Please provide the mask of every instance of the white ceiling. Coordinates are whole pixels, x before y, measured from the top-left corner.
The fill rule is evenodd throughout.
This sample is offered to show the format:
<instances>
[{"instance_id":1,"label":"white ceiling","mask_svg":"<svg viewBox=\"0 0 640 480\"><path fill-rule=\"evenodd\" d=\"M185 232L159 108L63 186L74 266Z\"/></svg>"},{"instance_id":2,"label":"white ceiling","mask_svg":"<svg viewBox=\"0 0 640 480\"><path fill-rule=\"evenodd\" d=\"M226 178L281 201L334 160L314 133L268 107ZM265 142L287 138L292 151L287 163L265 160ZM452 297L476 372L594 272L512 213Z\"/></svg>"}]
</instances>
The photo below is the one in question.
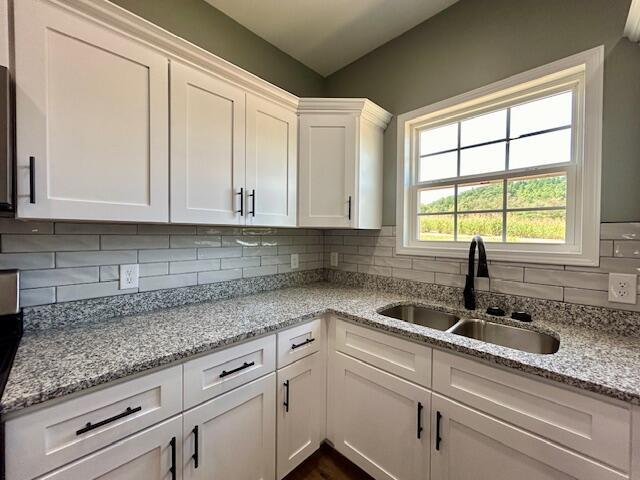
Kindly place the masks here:
<instances>
[{"instance_id":1,"label":"white ceiling","mask_svg":"<svg viewBox=\"0 0 640 480\"><path fill-rule=\"evenodd\" d=\"M250 30L322 75L328 75L413 27L458 1L454 0L205 0Z\"/></svg>"}]
</instances>

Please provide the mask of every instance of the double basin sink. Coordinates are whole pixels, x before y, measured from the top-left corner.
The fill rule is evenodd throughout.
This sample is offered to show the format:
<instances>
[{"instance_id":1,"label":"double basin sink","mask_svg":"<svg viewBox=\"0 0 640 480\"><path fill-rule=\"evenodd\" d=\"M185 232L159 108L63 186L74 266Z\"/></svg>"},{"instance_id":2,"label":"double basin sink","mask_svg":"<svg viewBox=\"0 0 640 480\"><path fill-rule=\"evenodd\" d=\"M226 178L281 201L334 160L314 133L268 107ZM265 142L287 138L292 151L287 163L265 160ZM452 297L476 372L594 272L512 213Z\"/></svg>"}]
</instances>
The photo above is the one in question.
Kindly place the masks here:
<instances>
[{"instance_id":1,"label":"double basin sink","mask_svg":"<svg viewBox=\"0 0 640 480\"><path fill-rule=\"evenodd\" d=\"M378 311L382 315L419 325L510 348L526 352L540 354L551 354L556 353L559 347L559 340L551 335L513 326L477 319L462 319L455 315L416 305L399 305Z\"/></svg>"}]
</instances>

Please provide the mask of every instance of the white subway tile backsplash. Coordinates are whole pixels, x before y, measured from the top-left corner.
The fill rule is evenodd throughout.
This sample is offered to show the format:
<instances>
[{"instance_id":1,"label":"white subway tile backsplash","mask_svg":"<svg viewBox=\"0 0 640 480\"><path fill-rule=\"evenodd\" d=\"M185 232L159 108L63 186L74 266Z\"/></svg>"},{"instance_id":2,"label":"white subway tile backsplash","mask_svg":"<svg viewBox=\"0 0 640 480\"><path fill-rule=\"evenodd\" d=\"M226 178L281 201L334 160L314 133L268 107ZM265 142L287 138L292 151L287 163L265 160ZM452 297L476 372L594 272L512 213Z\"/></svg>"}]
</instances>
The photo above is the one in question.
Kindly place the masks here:
<instances>
[{"instance_id":1,"label":"white subway tile backsplash","mask_svg":"<svg viewBox=\"0 0 640 480\"><path fill-rule=\"evenodd\" d=\"M494 278L522 282L524 278L524 267L512 267L492 264L488 267L489 269L489 274L490 278ZM464 270L465 265L462 265L462 269Z\"/></svg>"},{"instance_id":2,"label":"white subway tile backsplash","mask_svg":"<svg viewBox=\"0 0 640 480\"><path fill-rule=\"evenodd\" d=\"M238 257L242 256L242 247L220 247L216 248L201 248L197 249L197 258L200 259L229 258L234 257Z\"/></svg>"},{"instance_id":3,"label":"white subway tile backsplash","mask_svg":"<svg viewBox=\"0 0 640 480\"><path fill-rule=\"evenodd\" d=\"M23 307L48 304L56 302L56 288L52 287L48 287L46 288L26 289L20 291L20 306Z\"/></svg>"},{"instance_id":4,"label":"white subway tile backsplash","mask_svg":"<svg viewBox=\"0 0 640 480\"><path fill-rule=\"evenodd\" d=\"M228 269L230 270L211 271L198 273L198 284L207 284L220 282L234 280L242 278L242 269Z\"/></svg>"},{"instance_id":5,"label":"white subway tile backsplash","mask_svg":"<svg viewBox=\"0 0 640 480\"><path fill-rule=\"evenodd\" d=\"M291 255L273 255L269 256L265 256L261 257L261 266L275 265L279 265L290 264L291 259Z\"/></svg>"},{"instance_id":6,"label":"white subway tile backsplash","mask_svg":"<svg viewBox=\"0 0 640 480\"><path fill-rule=\"evenodd\" d=\"M269 266L259 266L255 267L243 268L243 277L248 278L267 275L272 275L278 272L278 265L271 265Z\"/></svg>"},{"instance_id":7,"label":"white subway tile backsplash","mask_svg":"<svg viewBox=\"0 0 640 480\"><path fill-rule=\"evenodd\" d=\"M139 252L138 257L140 263L147 263L171 261L194 260L197 258L196 249L157 249L153 250L143 250Z\"/></svg>"},{"instance_id":8,"label":"white subway tile backsplash","mask_svg":"<svg viewBox=\"0 0 640 480\"><path fill-rule=\"evenodd\" d=\"M601 240L600 243L600 256L603 257L609 257L613 256L614 246L614 241L612 240Z\"/></svg>"},{"instance_id":9,"label":"white subway tile backsplash","mask_svg":"<svg viewBox=\"0 0 640 480\"><path fill-rule=\"evenodd\" d=\"M139 250L158 249L169 248L169 237L166 235L103 235L101 238L101 250L127 250L134 249Z\"/></svg>"},{"instance_id":10,"label":"white subway tile backsplash","mask_svg":"<svg viewBox=\"0 0 640 480\"><path fill-rule=\"evenodd\" d=\"M564 302L597 306L615 309L622 309L634 311L640 311L640 302L636 302L636 304L624 304L609 302L608 299L608 292L604 291L598 291L575 288L564 288Z\"/></svg>"},{"instance_id":11,"label":"white subway tile backsplash","mask_svg":"<svg viewBox=\"0 0 640 480\"><path fill-rule=\"evenodd\" d=\"M393 256L393 249L389 247L378 247L362 246L358 246L358 254L362 255L385 256L389 257ZM370 237L361 237L364 238L372 238Z\"/></svg>"},{"instance_id":12,"label":"white subway tile backsplash","mask_svg":"<svg viewBox=\"0 0 640 480\"><path fill-rule=\"evenodd\" d=\"M256 247L260 245L261 240L259 236L252 237L250 236L221 236L221 247Z\"/></svg>"},{"instance_id":13,"label":"white subway tile backsplash","mask_svg":"<svg viewBox=\"0 0 640 480\"><path fill-rule=\"evenodd\" d=\"M390 267L379 266L363 265L358 265L358 272L365 273L373 275L388 276L392 276L392 268Z\"/></svg>"},{"instance_id":14,"label":"white subway tile backsplash","mask_svg":"<svg viewBox=\"0 0 640 480\"><path fill-rule=\"evenodd\" d=\"M398 278L426 283L435 283L435 272L414 270L409 269L397 268L392 268L392 277Z\"/></svg>"},{"instance_id":15,"label":"white subway tile backsplash","mask_svg":"<svg viewBox=\"0 0 640 480\"><path fill-rule=\"evenodd\" d=\"M51 222L34 222L20 221L12 219L0 219L0 234L54 234L54 224Z\"/></svg>"},{"instance_id":16,"label":"white subway tile backsplash","mask_svg":"<svg viewBox=\"0 0 640 480\"><path fill-rule=\"evenodd\" d=\"M57 268L65 267L88 266L93 266L137 263L138 259L138 252L134 250L128 251L107 251L85 252L60 252L55 254L55 262Z\"/></svg>"},{"instance_id":17,"label":"white subway tile backsplash","mask_svg":"<svg viewBox=\"0 0 640 480\"><path fill-rule=\"evenodd\" d=\"M109 266L103 266L99 267L99 278L101 282L117 280L119 279L119 265L111 265Z\"/></svg>"},{"instance_id":18,"label":"white subway tile backsplash","mask_svg":"<svg viewBox=\"0 0 640 480\"><path fill-rule=\"evenodd\" d=\"M139 278L139 292L171 288L176 288L197 285L198 281L198 273L184 273L186 274L167 275Z\"/></svg>"},{"instance_id":19,"label":"white subway tile backsplash","mask_svg":"<svg viewBox=\"0 0 640 480\"><path fill-rule=\"evenodd\" d=\"M346 263L350 263L366 265L372 265L374 262L374 257L365 255L356 255L344 254L341 260Z\"/></svg>"},{"instance_id":20,"label":"white subway tile backsplash","mask_svg":"<svg viewBox=\"0 0 640 480\"><path fill-rule=\"evenodd\" d=\"M221 261L221 269L230 269L241 268L256 267L260 265L260 257L240 257L236 258L223 258Z\"/></svg>"},{"instance_id":21,"label":"white subway tile backsplash","mask_svg":"<svg viewBox=\"0 0 640 480\"><path fill-rule=\"evenodd\" d=\"M412 260L408 258L394 257L386 257L374 256L374 264L378 266L386 266L395 268L406 269L410 269L412 265Z\"/></svg>"},{"instance_id":22,"label":"white subway tile backsplash","mask_svg":"<svg viewBox=\"0 0 640 480\"><path fill-rule=\"evenodd\" d=\"M640 240L640 222L628 222L624 223L601 223L600 238L603 240Z\"/></svg>"},{"instance_id":23,"label":"white subway tile backsplash","mask_svg":"<svg viewBox=\"0 0 640 480\"><path fill-rule=\"evenodd\" d=\"M147 277L152 276L165 275L169 273L169 262L159 262L157 263L144 263L139 265L139 277Z\"/></svg>"},{"instance_id":24,"label":"white subway tile backsplash","mask_svg":"<svg viewBox=\"0 0 640 480\"><path fill-rule=\"evenodd\" d=\"M517 282L495 279L490 280L490 288L491 292L513 295L525 296L559 301L563 301L563 288L558 286L551 286Z\"/></svg>"},{"instance_id":25,"label":"white subway tile backsplash","mask_svg":"<svg viewBox=\"0 0 640 480\"><path fill-rule=\"evenodd\" d=\"M527 269L525 271L524 282L538 284L580 288L596 290L608 290L608 274L600 273L594 273L567 271L561 271L537 269Z\"/></svg>"},{"instance_id":26,"label":"white subway tile backsplash","mask_svg":"<svg viewBox=\"0 0 640 480\"><path fill-rule=\"evenodd\" d=\"M170 238L170 248L202 248L221 247L221 236L203 235L172 235Z\"/></svg>"},{"instance_id":27,"label":"white subway tile backsplash","mask_svg":"<svg viewBox=\"0 0 640 480\"><path fill-rule=\"evenodd\" d=\"M55 234L117 234L134 235L139 232L136 224L111 224L73 223L66 223L63 222L55 224Z\"/></svg>"},{"instance_id":28,"label":"white subway tile backsplash","mask_svg":"<svg viewBox=\"0 0 640 480\"><path fill-rule=\"evenodd\" d=\"M54 268L55 264L55 253L18 253L16 254L0 254L0 269L16 269L24 270L39 269Z\"/></svg>"},{"instance_id":29,"label":"white subway tile backsplash","mask_svg":"<svg viewBox=\"0 0 640 480\"><path fill-rule=\"evenodd\" d=\"M100 278L98 267L80 267L76 268L64 268L44 270L30 270L21 272L20 279L20 288L24 289L86 283L98 282Z\"/></svg>"},{"instance_id":30,"label":"white subway tile backsplash","mask_svg":"<svg viewBox=\"0 0 640 480\"><path fill-rule=\"evenodd\" d=\"M636 258L640 258L640 240L636 241L615 241L613 249L613 256L617 257Z\"/></svg>"},{"instance_id":31,"label":"white subway tile backsplash","mask_svg":"<svg viewBox=\"0 0 640 480\"><path fill-rule=\"evenodd\" d=\"M277 255L299 253L305 253L307 250L308 246L302 245L292 245L290 246L278 246L277 249Z\"/></svg>"},{"instance_id":32,"label":"white subway tile backsplash","mask_svg":"<svg viewBox=\"0 0 640 480\"><path fill-rule=\"evenodd\" d=\"M263 236L261 241L261 245L269 247L289 245L293 245L293 237L287 236L269 235L271 236Z\"/></svg>"},{"instance_id":33,"label":"white subway tile backsplash","mask_svg":"<svg viewBox=\"0 0 640 480\"><path fill-rule=\"evenodd\" d=\"M165 225L143 224L138 225L138 234L149 235L195 235L197 231L196 226L190 225Z\"/></svg>"},{"instance_id":34,"label":"white subway tile backsplash","mask_svg":"<svg viewBox=\"0 0 640 480\"><path fill-rule=\"evenodd\" d=\"M9 234L2 234L2 253L27 252L46 252L99 250L100 246L99 235L31 235Z\"/></svg>"},{"instance_id":35,"label":"white subway tile backsplash","mask_svg":"<svg viewBox=\"0 0 640 480\"><path fill-rule=\"evenodd\" d=\"M449 286L454 287L464 288L465 285L466 275L435 272L435 283L437 284ZM490 280L487 278L474 278L474 288L477 290L481 290L488 291L490 288Z\"/></svg>"},{"instance_id":36,"label":"white subway tile backsplash","mask_svg":"<svg viewBox=\"0 0 640 480\"><path fill-rule=\"evenodd\" d=\"M139 289L131 289L119 290L119 281L115 281L111 282L106 282L75 285L61 286L57 287L57 301L62 302L94 298L132 293L136 293Z\"/></svg>"},{"instance_id":37,"label":"white subway tile backsplash","mask_svg":"<svg viewBox=\"0 0 640 480\"><path fill-rule=\"evenodd\" d=\"M264 256L277 255L278 249L274 246L266 247L242 247L242 256L246 257L255 256Z\"/></svg>"},{"instance_id":38,"label":"white subway tile backsplash","mask_svg":"<svg viewBox=\"0 0 640 480\"><path fill-rule=\"evenodd\" d=\"M417 270L421 270L445 273L460 274L460 263L458 262L443 261L433 260L421 260L413 259L413 269Z\"/></svg>"},{"instance_id":39,"label":"white subway tile backsplash","mask_svg":"<svg viewBox=\"0 0 640 480\"><path fill-rule=\"evenodd\" d=\"M211 259L209 260L197 260L173 262L170 262L169 267L169 274L189 273L203 271L220 270L220 259Z\"/></svg>"}]
</instances>

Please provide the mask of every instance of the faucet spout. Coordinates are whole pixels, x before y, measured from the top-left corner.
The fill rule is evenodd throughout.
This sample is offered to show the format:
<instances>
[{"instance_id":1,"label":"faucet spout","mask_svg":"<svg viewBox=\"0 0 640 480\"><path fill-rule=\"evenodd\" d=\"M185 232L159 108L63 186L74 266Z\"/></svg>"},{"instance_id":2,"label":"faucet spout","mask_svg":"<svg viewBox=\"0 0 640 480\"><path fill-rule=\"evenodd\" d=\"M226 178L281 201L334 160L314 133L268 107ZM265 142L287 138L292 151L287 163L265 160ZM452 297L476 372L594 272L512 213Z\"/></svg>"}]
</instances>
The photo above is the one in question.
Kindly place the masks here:
<instances>
[{"instance_id":1,"label":"faucet spout","mask_svg":"<svg viewBox=\"0 0 640 480\"><path fill-rule=\"evenodd\" d=\"M478 249L478 264L477 277L489 278L489 275L484 244L481 236L477 235L472 239L470 246L468 261L468 272L466 276L464 292L463 291L465 309L472 310L476 309L475 291L474 284L475 256L476 246Z\"/></svg>"}]
</instances>

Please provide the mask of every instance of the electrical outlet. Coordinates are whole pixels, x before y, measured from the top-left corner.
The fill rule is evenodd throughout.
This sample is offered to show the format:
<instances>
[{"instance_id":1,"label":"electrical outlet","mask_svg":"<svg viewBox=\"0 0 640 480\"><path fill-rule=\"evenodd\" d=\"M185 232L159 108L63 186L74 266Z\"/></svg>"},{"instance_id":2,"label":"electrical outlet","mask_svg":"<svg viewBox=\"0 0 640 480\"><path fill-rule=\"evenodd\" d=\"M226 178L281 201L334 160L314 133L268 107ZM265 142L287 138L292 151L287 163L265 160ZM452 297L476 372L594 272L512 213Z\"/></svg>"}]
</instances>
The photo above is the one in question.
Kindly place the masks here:
<instances>
[{"instance_id":1,"label":"electrical outlet","mask_svg":"<svg viewBox=\"0 0 640 480\"><path fill-rule=\"evenodd\" d=\"M637 274L629 274L609 273L609 290L608 299L610 302L630 304L636 304L637 286Z\"/></svg>"},{"instance_id":2,"label":"electrical outlet","mask_svg":"<svg viewBox=\"0 0 640 480\"><path fill-rule=\"evenodd\" d=\"M339 262L339 259L338 252L331 252L330 257L330 265L334 267L337 267Z\"/></svg>"},{"instance_id":3,"label":"electrical outlet","mask_svg":"<svg viewBox=\"0 0 640 480\"><path fill-rule=\"evenodd\" d=\"M139 264L129 264L127 265L120 265L120 290L126 289L137 288L139 283Z\"/></svg>"},{"instance_id":4,"label":"electrical outlet","mask_svg":"<svg viewBox=\"0 0 640 480\"><path fill-rule=\"evenodd\" d=\"M291 254L291 267L292 269L296 269L299 268L299 254Z\"/></svg>"}]
</instances>

